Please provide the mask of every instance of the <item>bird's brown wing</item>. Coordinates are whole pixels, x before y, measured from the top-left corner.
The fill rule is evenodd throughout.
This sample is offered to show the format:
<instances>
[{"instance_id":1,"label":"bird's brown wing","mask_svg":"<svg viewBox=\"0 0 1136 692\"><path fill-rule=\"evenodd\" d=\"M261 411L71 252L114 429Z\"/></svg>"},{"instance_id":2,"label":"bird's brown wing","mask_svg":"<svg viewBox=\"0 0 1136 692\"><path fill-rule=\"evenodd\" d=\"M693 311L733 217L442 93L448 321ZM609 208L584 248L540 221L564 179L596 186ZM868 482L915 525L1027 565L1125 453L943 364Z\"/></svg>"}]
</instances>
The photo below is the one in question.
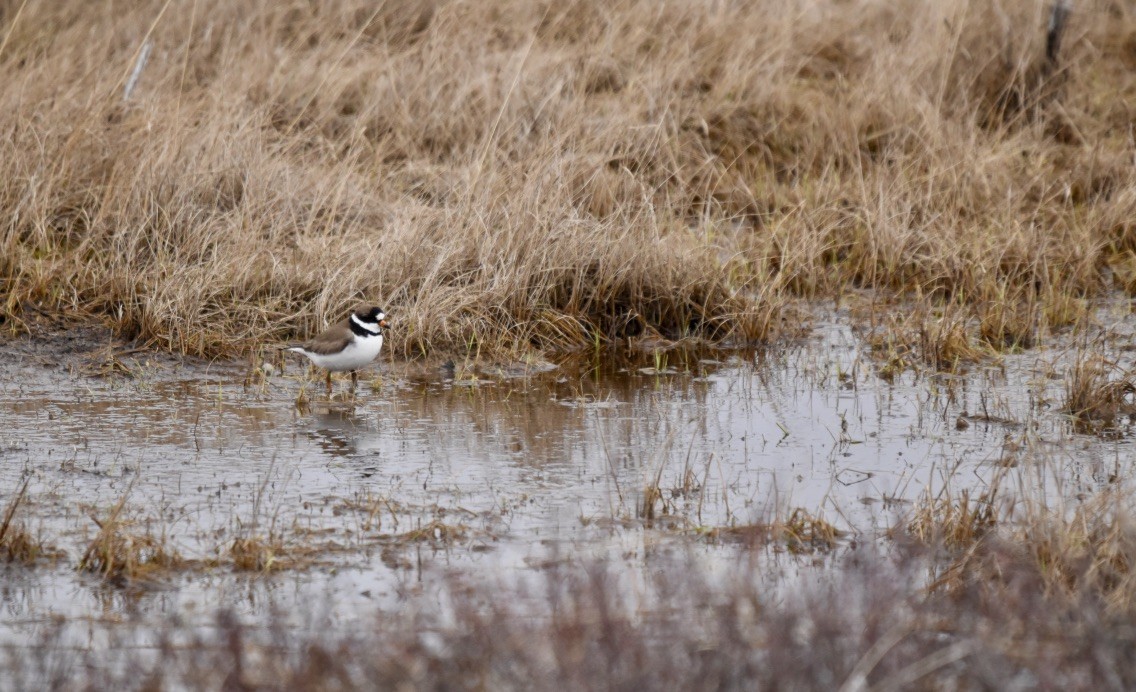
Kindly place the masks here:
<instances>
[{"instance_id":1,"label":"bird's brown wing","mask_svg":"<svg viewBox=\"0 0 1136 692\"><path fill-rule=\"evenodd\" d=\"M324 332L301 345L304 350L320 355L329 355L343 350L350 342L353 336L346 319L334 325Z\"/></svg>"}]
</instances>

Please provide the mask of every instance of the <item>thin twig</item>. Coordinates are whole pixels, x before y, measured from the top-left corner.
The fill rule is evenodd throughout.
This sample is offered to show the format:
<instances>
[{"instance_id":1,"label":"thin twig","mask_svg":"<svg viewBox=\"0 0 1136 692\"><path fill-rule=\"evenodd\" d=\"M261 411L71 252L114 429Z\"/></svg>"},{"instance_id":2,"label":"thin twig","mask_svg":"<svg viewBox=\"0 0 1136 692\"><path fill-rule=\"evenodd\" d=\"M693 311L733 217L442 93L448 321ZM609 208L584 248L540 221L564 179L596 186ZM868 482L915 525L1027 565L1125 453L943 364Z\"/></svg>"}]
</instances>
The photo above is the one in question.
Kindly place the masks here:
<instances>
[{"instance_id":1,"label":"thin twig","mask_svg":"<svg viewBox=\"0 0 1136 692\"><path fill-rule=\"evenodd\" d=\"M3 521L0 525L0 543L2 543L5 536L16 511L24 496L28 486L30 479L25 479L20 489L13 500L7 508Z\"/></svg>"}]
</instances>

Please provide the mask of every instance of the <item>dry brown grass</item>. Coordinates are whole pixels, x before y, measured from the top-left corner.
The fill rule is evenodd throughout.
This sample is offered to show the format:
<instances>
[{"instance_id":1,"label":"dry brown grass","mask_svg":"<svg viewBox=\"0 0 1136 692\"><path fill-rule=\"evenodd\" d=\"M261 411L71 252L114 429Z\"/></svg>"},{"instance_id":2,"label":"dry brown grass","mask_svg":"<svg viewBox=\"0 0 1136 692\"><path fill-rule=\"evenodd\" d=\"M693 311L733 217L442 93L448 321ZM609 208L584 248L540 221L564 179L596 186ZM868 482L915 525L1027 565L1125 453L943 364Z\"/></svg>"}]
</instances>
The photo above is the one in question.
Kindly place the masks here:
<instances>
[{"instance_id":1,"label":"dry brown grass","mask_svg":"<svg viewBox=\"0 0 1136 692\"><path fill-rule=\"evenodd\" d=\"M9 502L4 511L2 520L0 520L0 546L4 551L9 561L16 560L25 561L30 552L27 548L31 544L25 532L18 526L13 525L13 519L26 493L28 483L25 481L15 495Z\"/></svg>"},{"instance_id":2,"label":"dry brown grass","mask_svg":"<svg viewBox=\"0 0 1136 692\"><path fill-rule=\"evenodd\" d=\"M1065 380L1065 397L1063 410L1071 416L1076 430L1090 433L1107 432L1115 429L1119 416L1136 414L1136 404L1133 400L1136 384L1132 375L1122 370L1115 364L1098 355L1083 352L1078 355Z\"/></svg>"},{"instance_id":3,"label":"dry brown grass","mask_svg":"<svg viewBox=\"0 0 1136 692\"><path fill-rule=\"evenodd\" d=\"M380 301L396 317L392 352L481 349L482 353L572 347L652 330L674 339L691 334L737 343L773 337L786 300L830 295L851 287L950 296L969 306L1041 295L1057 306L1105 291L1107 267L1136 248L1136 178L1128 145L1135 18L1126 5L1110 0L1077 3L1057 64L1045 61L1043 4L1025 0L986 4L808 0L662 5L644 0L575 3L414 1L315 3L141 2L122 7L71 1L0 5L0 239L0 308L16 325L24 305L108 316L122 333L161 347L198 354L254 349L261 343L311 332L361 298ZM1034 329L1047 311L992 310L985 333L996 344L1023 343L1021 324ZM129 99L123 90L145 54Z\"/></svg>"},{"instance_id":4,"label":"dry brown grass","mask_svg":"<svg viewBox=\"0 0 1136 692\"><path fill-rule=\"evenodd\" d=\"M952 303L938 308L925 300L913 305L907 305L887 314L876 324L868 329L866 340L871 346L873 355L882 363L878 371L882 377L889 379L910 368L928 368L939 371L954 371L963 364L981 360L989 354L989 349L984 349L977 345L972 334L975 328L966 308ZM871 321L879 320L878 316L873 316Z\"/></svg>"},{"instance_id":5,"label":"dry brown grass","mask_svg":"<svg viewBox=\"0 0 1136 692\"><path fill-rule=\"evenodd\" d=\"M55 552L47 548L42 540L38 540L21 524L14 524L3 527L4 529L0 534L0 554L4 555L6 561L28 564L36 562L39 558L47 554L51 554Z\"/></svg>"},{"instance_id":6,"label":"dry brown grass","mask_svg":"<svg viewBox=\"0 0 1136 692\"><path fill-rule=\"evenodd\" d=\"M952 550L966 550L978 543L998 524L997 490L993 489L972 498L970 490L963 490L956 496L950 495L926 496L913 511L905 530L922 543L941 545Z\"/></svg>"},{"instance_id":7,"label":"dry brown grass","mask_svg":"<svg viewBox=\"0 0 1136 692\"><path fill-rule=\"evenodd\" d=\"M167 537L161 533L156 534L148 524L141 527L125 515L124 510L127 493L108 513L104 519L92 518L100 529L78 562L78 569L94 573L114 584L126 584L146 579L183 567L184 561L175 549L170 546Z\"/></svg>"},{"instance_id":8,"label":"dry brown grass","mask_svg":"<svg viewBox=\"0 0 1136 692\"><path fill-rule=\"evenodd\" d=\"M589 690L604 689L1004 689L1044 682L1054 689L1131 689L1136 682L1136 643L1132 635L1136 587L1131 571L1136 552L1131 497L1108 491L1070 514L1032 514L982 530L984 538L964 546L921 541L881 550L869 540L824 558L837 569L795 572L792 589L770 588L771 569L780 575L786 566L753 559L761 550L723 565L696 552L661 552L628 583L628 566L620 560L577 558L548 566L531 579L468 580L453 570L426 589L409 589L391 606L349 624L319 615L322 604L310 601L267 621L220 611L215 628L171 618L155 628L159 649L139 647L121 626L110 629L104 646L75 649L65 627L49 628L31 644L5 643L0 649L6 673L21 688L132 688L141 680L154 688L228 689L384 688ZM928 585L929 570L960 558L967 560L950 581ZM952 514L972 526L973 508ZM314 625L296 627L296 618L309 618Z\"/></svg>"},{"instance_id":9,"label":"dry brown grass","mask_svg":"<svg viewBox=\"0 0 1136 692\"><path fill-rule=\"evenodd\" d=\"M59 557L63 555L60 551L32 533L24 523L15 521L16 514L27 493L28 482L25 481L6 506L0 519L0 553L6 561L30 564L44 557Z\"/></svg>"},{"instance_id":10,"label":"dry brown grass","mask_svg":"<svg viewBox=\"0 0 1136 692\"><path fill-rule=\"evenodd\" d=\"M955 493L948 488L933 496L928 494L914 509L906 525L892 535L935 550L934 579L927 587L930 592L960 593L978 587L993 594L1019 589L1023 571L1029 574L1030 586L1053 607L1075 606L1090 600L1128 618L1136 611L1136 525L1133 521L1136 496L1122 485L1112 485L1069 506L1061 501L1048 500L1036 492L1018 496L1013 502L999 497L1008 477L1001 472L986 491L976 497L966 490Z\"/></svg>"},{"instance_id":11,"label":"dry brown grass","mask_svg":"<svg viewBox=\"0 0 1136 692\"><path fill-rule=\"evenodd\" d=\"M818 515L799 507L793 509L786 517L755 523L718 527L702 532L708 539L745 542L756 547L770 547L776 551L785 550L794 554L808 554L829 552L840 546L846 533Z\"/></svg>"},{"instance_id":12,"label":"dry brown grass","mask_svg":"<svg viewBox=\"0 0 1136 692\"><path fill-rule=\"evenodd\" d=\"M292 563L287 559L288 553L280 539L275 536L246 535L233 541L226 552L235 570L265 573L286 567Z\"/></svg>"}]
</instances>

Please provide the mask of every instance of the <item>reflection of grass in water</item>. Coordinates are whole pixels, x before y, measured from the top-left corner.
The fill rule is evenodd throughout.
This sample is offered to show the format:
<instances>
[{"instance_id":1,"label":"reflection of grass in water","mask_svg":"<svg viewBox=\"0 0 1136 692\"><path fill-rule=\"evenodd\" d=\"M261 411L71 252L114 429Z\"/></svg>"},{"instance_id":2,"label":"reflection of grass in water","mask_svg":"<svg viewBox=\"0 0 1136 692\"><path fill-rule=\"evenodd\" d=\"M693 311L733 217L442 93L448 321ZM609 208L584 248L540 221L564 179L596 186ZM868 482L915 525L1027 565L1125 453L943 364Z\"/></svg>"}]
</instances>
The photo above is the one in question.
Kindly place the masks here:
<instances>
[{"instance_id":1,"label":"reflection of grass in water","mask_svg":"<svg viewBox=\"0 0 1136 692\"><path fill-rule=\"evenodd\" d=\"M257 489L249 517L245 520L238 520L237 537L231 542L226 553L235 569L244 571L267 572L284 568L294 563L289 558L299 559L299 555L292 556L276 526L279 507L273 513L266 530L263 531L261 513L269 486L276 468L276 457L274 456ZM280 485L287 486L286 478Z\"/></svg>"},{"instance_id":2,"label":"reflection of grass in water","mask_svg":"<svg viewBox=\"0 0 1136 692\"><path fill-rule=\"evenodd\" d=\"M254 627L223 611L214 629L158 624L158 639L180 643L163 649L159 663L129 640L75 652L62 632L46 635L26 649L8 649L7 672L35 681L58 670L63 678L80 674L100 687L118 687L123 675L164 687L301 688L333 681L339 689L394 687L406 683L432 688L623 689L820 689L1001 688L1018 681L1044 680L1058 689L1127 688L1136 678L1131 623L1136 616L1136 525L1132 496L1116 488L1067 513L1051 511L1036 500L1016 518L986 512L982 500L944 496L924 508L881 549L870 541L832 554L835 569L812 572L790 592L770 586L771 576L785 569L784 561L763 562L761 550L707 564L702 552L653 555L646 571L623 561L568 560L547 566L536 580L513 581L507 573L479 582L451 573L420 594L405 593L390 610L342 631L332 623L310 630L279 619ZM36 667L64 656L83 658L84 665ZM291 617L320 609L308 603L289 613Z\"/></svg>"},{"instance_id":3,"label":"reflection of grass in water","mask_svg":"<svg viewBox=\"0 0 1136 692\"><path fill-rule=\"evenodd\" d=\"M76 564L77 569L96 574L116 585L127 585L176 572L184 573L228 567L237 571L259 573L302 570L329 565L332 557L350 555L370 546L381 546L385 560L397 555L399 566L410 566L400 555L409 547L427 544L437 547L460 546L473 535L479 542L470 544L471 551L482 552L497 538L490 532L476 531L461 523L441 519L448 514L461 513L474 516L471 512L434 505L409 506L368 494L336 504L336 516L351 514L358 519L355 532L350 525L312 529L294 525L288 531L278 528L275 513L263 531L258 521L268 481L264 481L259 491L260 497L247 521L239 522L236 537L217 546L204 558L185 558L170 546L169 537L150 528L160 520L146 516L139 508L128 505L130 487L103 517L91 517L99 529ZM34 566L40 558L64 559L66 554L31 533L13 519L26 496L26 482L0 516L0 557ZM394 532L381 532L383 511L389 512ZM414 528L398 531L399 523L411 521Z\"/></svg>"},{"instance_id":4,"label":"reflection of grass in water","mask_svg":"<svg viewBox=\"0 0 1136 692\"><path fill-rule=\"evenodd\" d=\"M721 489L726 516L723 526L705 525L702 521L703 503L714 456L708 454L700 478L692 462L693 443L687 450L682 470L672 486L664 488L663 479L667 456L666 447L659 453L660 458L639 497L635 514L645 528L695 535L713 541L744 542L753 546L769 546L775 550L786 549L793 553L823 552L836 548L845 533L819 515L798 507L793 509L786 515L769 517L760 522L738 523L729 508L730 487Z\"/></svg>"},{"instance_id":5,"label":"reflection of grass in water","mask_svg":"<svg viewBox=\"0 0 1136 692\"><path fill-rule=\"evenodd\" d=\"M77 654L61 638L45 637L5 661L5 668L34 679L36 661L68 654L92 656L83 675L105 676L107 688L124 669L164 687L301 686L313 680L336 680L342 687L379 686L410 678L420 687L460 687L471 680L493 687L694 688L714 680L719 687L811 688L1000 687L1014 680L1044 678L1061 687L1136 680L1129 627L1136 616L1136 497L1116 486L1070 508L1025 493L1010 503L1006 488L1012 475L1045 463L1030 458L1015 471L1002 466L984 493L945 490L923 498L883 544L846 538L824 517L798 509L765 522L716 528L710 537L737 545L736 551L705 561L704 549L650 555L650 569L642 570L638 559L578 562L575 555L545 567L538 587L525 589L505 576L485 583L455 574L419 601L414 595L348 634L329 626L312 635L280 621L268 633L224 615L218 628L187 637L176 625L159 625L157 636L181 643L164 651L160 668L128 645ZM380 546L460 545L470 534L459 524L437 520L375 537ZM789 592L771 585L769 569L782 571L792 554L838 567L812 574ZM376 532L382 512L407 512L393 500L364 494L345 506ZM663 497L698 496L702 491L689 466L673 480L654 482ZM392 568L412 566L394 547L380 556ZM251 563L256 571L276 570L271 558ZM121 500L101 524L108 527L123 510ZM679 532L674 539L707 540L701 532ZM249 555L264 555L263 546L249 544Z\"/></svg>"},{"instance_id":6,"label":"reflection of grass in water","mask_svg":"<svg viewBox=\"0 0 1136 692\"><path fill-rule=\"evenodd\" d=\"M725 514L720 525L703 523L703 508L711 472L715 464L714 454L707 454L699 473L692 454L694 439L692 435L679 474L665 485L663 481L673 434L656 453L658 460L648 472L648 478L636 502L635 517L646 528L659 531L695 535L710 541L743 542L755 547L767 546L775 550L785 549L792 553L826 552L837 548L845 533L818 513L797 506L785 513L783 508L776 505L759 521L739 521L730 508L730 495L737 489L723 485L719 488ZM624 512L623 499L620 495L618 507L613 508L612 523L623 519L628 524L627 517L618 516Z\"/></svg>"}]
</instances>

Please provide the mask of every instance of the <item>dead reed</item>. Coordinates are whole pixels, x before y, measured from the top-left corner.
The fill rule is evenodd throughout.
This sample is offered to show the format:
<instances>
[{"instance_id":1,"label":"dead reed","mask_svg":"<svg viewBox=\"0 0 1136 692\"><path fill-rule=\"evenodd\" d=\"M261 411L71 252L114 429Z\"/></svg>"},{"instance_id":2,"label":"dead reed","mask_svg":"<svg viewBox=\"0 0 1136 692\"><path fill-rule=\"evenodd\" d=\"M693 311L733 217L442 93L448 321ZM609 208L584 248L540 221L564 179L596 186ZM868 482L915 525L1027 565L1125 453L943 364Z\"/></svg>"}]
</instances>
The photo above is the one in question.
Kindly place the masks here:
<instances>
[{"instance_id":1,"label":"dead reed","mask_svg":"<svg viewBox=\"0 0 1136 692\"><path fill-rule=\"evenodd\" d=\"M981 360L990 354L990 349L979 345L973 333L975 328L968 309L954 304L935 306L933 301L922 300L888 312L878 323L866 330L866 341L872 348L873 356L880 362L879 375L889 380L909 369L926 369L949 372L954 371L964 364ZM881 318L877 315L871 315L872 322Z\"/></svg>"},{"instance_id":2,"label":"dead reed","mask_svg":"<svg viewBox=\"0 0 1136 692\"><path fill-rule=\"evenodd\" d=\"M100 530L89 544L78 564L78 569L97 574L112 584L130 584L178 569L185 563L180 555L169 545L165 536L153 532L148 526L141 529L122 514L123 505L120 501L102 520L92 517Z\"/></svg>"},{"instance_id":3,"label":"dead reed","mask_svg":"<svg viewBox=\"0 0 1136 692\"><path fill-rule=\"evenodd\" d=\"M831 552L841 545L846 533L822 517L797 506L786 516L759 522L718 527L699 532L709 540L740 542L753 547L769 547L776 551L784 550L797 555Z\"/></svg>"},{"instance_id":4,"label":"dead reed","mask_svg":"<svg viewBox=\"0 0 1136 692\"><path fill-rule=\"evenodd\" d=\"M1069 506L1062 501L1051 501L1034 492L1013 498L1002 497L1008 478L1004 471L998 474L987 491L975 498L966 490L954 494L949 487L934 495L928 494L914 509L906 525L891 535L901 544L913 540L919 550L932 549L934 558L928 562L934 576L926 591L957 595L982 590L990 598L1008 597L1014 589L1029 588L1050 607L1060 610L1091 602L1107 612L1129 618L1136 612L1136 496L1116 479L1114 484Z\"/></svg>"},{"instance_id":5,"label":"dead reed","mask_svg":"<svg viewBox=\"0 0 1136 692\"><path fill-rule=\"evenodd\" d=\"M26 561L33 553L29 548L31 544L25 531L19 527L12 524L16 512L26 493L28 483L26 479L4 510L3 518L0 522L0 546L6 554L9 561L15 560Z\"/></svg>"},{"instance_id":6,"label":"dead reed","mask_svg":"<svg viewBox=\"0 0 1136 692\"><path fill-rule=\"evenodd\" d=\"M926 590L927 566L939 560L937 549L914 544L888 555L864 544L837 558L839 569L809 579L791 594L772 591L759 562L740 560L725 571L705 564L695 555L657 556L628 589L617 564L589 561L545 570L541 584L527 587L502 576L499 583L471 584L456 576L422 593L410 592L392 609L347 629L332 623L296 629L293 619L303 613L257 622L220 611L214 628L168 620L156 635L158 650L137 646L120 627L109 630L107 647L69 647L65 629L47 630L34 642L0 645L5 673L21 687L67 688L75 679L98 688L161 687L224 689L271 688L275 689L403 687L451 689L688 689L823 689L998 688L1042 680L1058 689L1127 688L1136 682L1136 645L1132 637L1131 531L1114 522L1102 533L1066 533L1069 541L1049 543L1073 575L1060 590L1051 589L1054 562L1043 562L1028 532L1020 545L1004 539L988 540L968 571L951 590ZM1096 515L1089 511L1076 520L1096 527Z\"/></svg>"},{"instance_id":7,"label":"dead reed","mask_svg":"<svg viewBox=\"0 0 1136 692\"><path fill-rule=\"evenodd\" d=\"M1105 432L1115 429L1119 416L1136 414L1136 405L1133 401L1133 394L1136 390L1136 383L1131 375L1121 370L1117 365L1091 353L1081 352L1077 356L1068 373L1065 382L1065 397L1063 410L1071 416L1075 428L1078 432L1095 433Z\"/></svg>"},{"instance_id":8,"label":"dead reed","mask_svg":"<svg viewBox=\"0 0 1136 692\"><path fill-rule=\"evenodd\" d=\"M28 481L25 480L6 507L0 520L0 555L3 555L7 562L16 562L26 564L31 564L44 557L61 557L60 551L33 535L23 523L16 523L15 517L20 506L26 496Z\"/></svg>"},{"instance_id":9,"label":"dead reed","mask_svg":"<svg viewBox=\"0 0 1136 692\"><path fill-rule=\"evenodd\" d=\"M391 353L478 350L486 355L576 347L646 332L743 344L777 335L787 301L858 290L946 297L983 310L983 337L997 346L1026 344L1043 321L1077 319L1066 307L1101 294L1136 246L1136 201L1128 135L1133 13L1115 0L1078 3L1058 41L1046 41L1047 8L1024 0L977 6L958 0L939 3L806 0L728 4L572 3L362 2L325 4L144 1L122 8L71 1L15 4L0 16L0 225L0 313L15 327L27 306L108 318L123 335L160 347L198 355L243 351L314 330L361 298L380 299L395 317Z\"/></svg>"},{"instance_id":10,"label":"dead reed","mask_svg":"<svg viewBox=\"0 0 1136 692\"><path fill-rule=\"evenodd\" d=\"M233 567L237 570L264 573L284 568L291 564L287 557L288 553L282 541L276 536L264 537L250 534L234 540L229 547L227 553Z\"/></svg>"},{"instance_id":11,"label":"dead reed","mask_svg":"<svg viewBox=\"0 0 1136 692\"><path fill-rule=\"evenodd\" d=\"M938 545L954 550L965 550L980 542L998 523L997 487L974 497L969 490L963 490L956 496L950 494L925 497L913 512L906 527L907 533L923 543Z\"/></svg>"}]
</instances>

